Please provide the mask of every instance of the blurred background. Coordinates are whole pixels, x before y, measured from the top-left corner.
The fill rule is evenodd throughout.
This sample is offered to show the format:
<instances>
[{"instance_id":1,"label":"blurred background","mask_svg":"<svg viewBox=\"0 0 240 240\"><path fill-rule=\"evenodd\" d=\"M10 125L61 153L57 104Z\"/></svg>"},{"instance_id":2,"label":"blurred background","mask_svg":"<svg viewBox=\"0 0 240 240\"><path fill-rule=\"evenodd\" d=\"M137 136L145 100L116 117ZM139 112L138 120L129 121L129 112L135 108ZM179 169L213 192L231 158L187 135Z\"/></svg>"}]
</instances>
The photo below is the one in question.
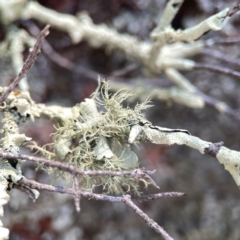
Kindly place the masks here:
<instances>
[{"instance_id":1,"label":"blurred background","mask_svg":"<svg viewBox=\"0 0 240 240\"><path fill-rule=\"evenodd\" d=\"M216 159L184 146L169 146L144 143L134 148L140 160L140 166L150 170L157 169L153 177L162 192L177 191L186 193L186 197L176 198L165 198L136 204L159 224L176 240L240 240L240 191L230 175ZM99 202L85 199L81 200L81 213L76 212L73 198L65 195L42 192L36 203L20 191L14 189L10 191L11 199L5 208L4 225L10 229L10 240L72 240L76 239L93 240L147 240L161 239L158 235L122 203ZM31 96L36 103L55 104L63 106L73 106L88 97L97 88L97 75L103 76L110 80L112 84L119 82L157 87L169 87L174 85L165 75L150 76L139 62L128 60L121 51L106 52L103 48L93 49L85 41L74 45L67 33L51 28L47 40L53 50L62 57L55 62L42 52L35 64L28 74ZM74 15L82 11L87 11L96 24L104 23L120 32L133 35L144 41L151 41L149 34L159 21L167 1L163 0L61 0L38 0L40 4L55 11ZM207 105L202 109L192 109L176 103L153 100L153 107L146 111L147 119L157 126L172 128L188 129L192 135L197 136L204 140L214 142L224 141L226 147L235 150L240 150L240 122ZM226 103L238 112L240 107L240 80L219 74L201 70L183 73L199 90ZM172 23L175 29L192 26L215 13L232 5L236 1L212 0L186 0ZM21 131L41 145L51 142L50 134L55 131L52 122L45 120L37 120L33 123L29 122L21 126ZM53 178L41 170L37 170L35 165L25 162L22 168L24 176L39 182L67 186L60 178L53 183ZM230 20L225 28L219 32L209 32L201 39L233 37L240 37L240 20L238 14ZM8 58L0 56L1 85L6 86L16 77L11 62ZM196 62L228 67L237 71L240 65L226 63L205 54L198 54L193 58ZM240 43L219 45L212 47L239 61ZM35 29L42 29L43 25L33 20L24 21L19 19L13 24L18 28L22 28L33 34ZM62 58L66 59L75 66L71 68L61 66ZM6 34L3 24L0 29L0 40L4 41ZM158 192L155 188L141 189L145 194ZM23 57L27 57L28 51L27 47L23 52ZM133 107L138 101L130 103ZM24 150L26 154L31 154L28 150ZM122 70L122 75L115 74Z\"/></svg>"}]
</instances>

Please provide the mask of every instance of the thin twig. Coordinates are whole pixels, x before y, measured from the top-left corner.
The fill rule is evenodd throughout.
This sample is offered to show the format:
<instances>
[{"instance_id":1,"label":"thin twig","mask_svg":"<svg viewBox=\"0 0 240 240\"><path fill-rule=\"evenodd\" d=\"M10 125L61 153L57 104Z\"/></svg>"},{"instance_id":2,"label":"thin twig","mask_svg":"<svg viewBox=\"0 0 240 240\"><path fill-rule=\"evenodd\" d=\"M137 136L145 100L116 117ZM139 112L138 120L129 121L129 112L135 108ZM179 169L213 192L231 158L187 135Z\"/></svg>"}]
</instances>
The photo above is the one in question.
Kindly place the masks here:
<instances>
[{"instance_id":1,"label":"thin twig","mask_svg":"<svg viewBox=\"0 0 240 240\"><path fill-rule=\"evenodd\" d=\"M110 78L114 78L123 76L130 73L135 70L136 70L137 66L138 68L137 64L131 64L122 69L114 71L115 72L110 73L107 77L107 79Z\"/></svg>"},{"instance_id":2,"label":"thin twig","mask_svg":"<svg viewBox=\"0 0 240 240\"><path fill-rule=\"evenodd\" d=\"M84 76L88 78L93 80L97 80L99 73L96 72L87 68L80 66L82 65L77 65L72 62L66 58L56 52L49 43L48 41L44 41L42 45L42 50L45 55L53 62L59 66L64 68L68 70ZM36 37L39 33L40 31L36 25L35 24L24 21L22 21L21 24L25 27L26 27L30 34Z\"/></svg>"},{"instance_id":3,"label":"thin twig","mask_svg":"<svg viewBox=\"0 0 240 240\"><path fill-rule=\"evenodd\" d=\"M146 214L131 201L131 199L130 195L124 195L121 201L123 202L133 210L138 216L144 220L147 225L154 229L157 233L161 235L164 240L173 240L167 232L152 219L147 216L149 215Z\"/></svg>"},{"instance_id":4,"label":"thin twig","mask_svg":"<svg viewBox=\"0 0 240 240\"><path fill-rule=\"evenodd\" d=\"M174 69L168 68L167 70L166 68L165 74L177 85L184 90L185 90L199 97L206 103L212 106L222 113L226 113L234 118L239 121L240 121L240 115L237 110L234 110L230 108L227 104L221 101L215 99L207 95L199 90L186 78L176 70Z\"/></svg>"},{"instance_id":5,"label":"thin twig","mask_svg":"<svg viewBox=\"0 0 240 240\"><path fill-rule=\"evenodd\" d=\"M240 3L237 3L233 5L229 10L226 15L226 17L229 16L227 17L231 17L237 13L240 9Z\"/></svg>"},{"instance_id":6,"label":"thin twig","mask_svg":"<svg viewBox=\"0 0 240 240\"><path fill-rule=\"evenodd\" d=\"M41 51L41 46L45 38L49 33L49 29L50 25L47 25L41 32L37 39L35 44L32 50L28 56L24 64L22 69L18 75L14 80L9 86L5 92L4 92L0 98L0 105L3 103L8 96L14 89L21 79L25 77L26 74L33 65L35 61L37 56Z\"/></svg>"},{"instance_id":7,"label":"thin twig","mask_svg":"<svg viewBox=\"0 0 240 240\"><path fill-rule=\"evenodd\" d=\"M237 120L240 121L240 113L238 111L231 108L226 104L209 96L199 90L197 90L196 89L195 94L203 99L208 105L212 106L218 110L218 111L223 112L227 114ZM225 105L223 106L223 103ZM220 107L222 106L224 107Z\"/></svg>"},{"instance_id":8,"label":"thin twig","mask_svg":"<svg viewBox=\"0 0 240 240\"><path fill-rule=\"evenodd\" d=\"M202 50L201 49L201 53L205 55L210 56L212 57L220 60L230 64L234 64L238 66L240 66L240 61L225 54L220 51L211 49L206 49L206 48Z\"/></svg>"},{"instance_id":9,"label":"thin twig","mask_svg":"<svg viewBox=\"0 0 240 240\"><path fill-rule=\"evenodd\" d=\"M147 225L154 229L157 233L161 235L164 240L172 240L172 239L166 231L153 220L150 218L139 208L131 201L131 199L130 195L118 196L116 196L118 197L101 194L97 194L83 191L76 191L75 189L49 185L45 184L42 184L35 181L26 179L27 178L23 178L17 183L21 185L27 186L32 189L45 190L52 192L55 192L65 194L74 195L74 196L78 194L79 196L89 198L87 199L92 199L96 200L114 202L122 202L126 204L128 206L141 218L145 221ZM143 196L144 200L148 200L146 196ZM150 200L153 198L149 197L148 199Z\"/></svg>"},{"instance_id":10,"label":"thin twig","mask_svg":"<svg viewBox=\"0 0 240 240\"><path fill-rule=\"evenodd\" d=\"M205 46L209 46L209 47L220 44L235 44L240 42L240 38L239 36L237 37L230 37L219 39L212 39L212 38L205 41Z\"/></svg>"},{"instance_id":11,"label":"thin twig","mask_svg":"<svg viewBox=\"0 0 240 240\"><path fill-rule=\"evenodd\" d=\"M18 184L27 186L32 189L42 190L46 190L46 191L64 194L67 194L75 196L76 194L76 193L75 189L71 188L65 188L61 186L54 186L46 184L39 183L33 180L30 180L25 177L18 181ZM116 202L120 202L121 201L121 197L118 197L101 194L97 194L84 191L79 191L78 193L81 197L85 197L85 198L97 200L102 201Z\"/></svg>"},{"instance_id":12,"label":"thin twig","mask_svg":"<svg viewBox=\"0 0 240 240\"><path fill-rule=\"evenodd\" d=\"M206 64L201 64L197 63L194 65L194 69L209 70L209 71L219 73L240 79L240 72L232 70L232 69L227 68L223 67L213 66Z\"/></svg>"},{"instance_id":13,"label":"thin twig","mask_svg":"<svg viewBox=\"0 0 240 240\"><path fill-rule=\"evenodd\" d=\"M129 171L111 171L105 170L107 171L99 170L88 170L84 171L77 168L72 165L63 163L57 161L36 157L20 154L15 154L5 151L0 151L0 156L9 159L19 159L26 160L37 163L38 164L42 164L45 166L49 167L56 168L62 171L68 172L74 175L82 175L95 176L104 175L112 177L117 176L127 177L131 177L137 180L145 179L148 182L158 188L159 188L153 180L149 175L154 173L154 171L149 171L142 169L136 169Z\"/></svg>"},{"instance_id":14,"label":"thin twig","mask_svg":"<svg viewBox=\"0 0 240 240\"><path fill-rule=\"evenodd\" d=\"M145 201L154 200L158 198L169 197L179 197L186 196L186 194L182 192L165 192L161 193L153 194L146 195L142 195L135 197L134 198L134 199L142 201Z\"/></svg>"}]
</instances>

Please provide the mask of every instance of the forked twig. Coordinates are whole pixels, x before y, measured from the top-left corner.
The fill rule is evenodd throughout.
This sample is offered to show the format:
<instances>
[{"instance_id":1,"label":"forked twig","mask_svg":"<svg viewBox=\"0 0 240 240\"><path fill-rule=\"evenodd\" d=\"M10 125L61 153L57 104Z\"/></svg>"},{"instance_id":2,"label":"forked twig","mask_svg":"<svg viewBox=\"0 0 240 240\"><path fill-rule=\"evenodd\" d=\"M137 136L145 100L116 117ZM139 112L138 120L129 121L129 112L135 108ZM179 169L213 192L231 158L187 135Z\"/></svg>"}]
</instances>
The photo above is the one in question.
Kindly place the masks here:
<instances>
[{"instance_id":1,"label":"forked twig","mask_svg":"<svg viewBox=\"0 0 240 240\"><path fill-rule=\"evenodd\" d=\"M33 65L35 61L37 56L41 51L41 46L45 38L49 33L49 29L50 25L46 25L46 26L41 32L37 38L37 40L32 50L28 56L25 62L21 71L9 86L5 92L4 92L0 98L0 104L2 104L8 96L14 89L21 79L25 77L26 74Z\"/></svg>"},{"instance_id":2,"label":"forked twig","mask_svg":"<svg viewBox=\"0 0 240 240\"><path fill-rule=\"evenodd\" d=\"M122 202L126 204L128 206L141 218L145 221L147 225L154 229L157 233L161 235L164 240L173 240L167 232L152 219L133 203L130 195L116 196L112 196L101 194L97 194L83 191L79 190L76 191L75 189L71 188L67 188L38 183L38 182L24 178L22 178L17 184L25 186L27 186L32 189L42 190L46 190L52 192L57 192L59 193L72 195L76 196L76 195L90 199L112 202ZM150 200L153 198L151 197L147 197L147 195L146 194L143 198L141 196L135 199L140 200ZM183 193L175 194L177 193L170 194L172 193L165 193L166 197L168 195L177 196L184 195ZM162 194L161 196L159 195L158 197L162 197Z\"/></svg>"}]
</instances>

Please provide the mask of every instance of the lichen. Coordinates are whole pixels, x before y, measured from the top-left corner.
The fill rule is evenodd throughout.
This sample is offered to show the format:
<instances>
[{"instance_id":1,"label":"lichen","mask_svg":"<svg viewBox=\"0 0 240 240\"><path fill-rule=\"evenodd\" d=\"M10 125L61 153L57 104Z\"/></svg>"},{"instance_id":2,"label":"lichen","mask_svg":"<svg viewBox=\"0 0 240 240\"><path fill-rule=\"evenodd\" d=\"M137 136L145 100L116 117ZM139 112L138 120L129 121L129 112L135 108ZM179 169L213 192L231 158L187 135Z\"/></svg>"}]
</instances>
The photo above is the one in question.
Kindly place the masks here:
<instances>
[{"instance_id":1,"label":"lichen","mask_svg":"<svg viewBox=\"0 0 240 240\"><path fill-rule=\"evenodd\" d=\"M50 144L57 158L52 159L61 159L61 161L67 162L82 170L109 170L113 171L132 170L138 167L138 159L135 153L131 151L130 145L128 142L128 137L132 126L146 118L141 111L151 106L148 100L141 104L137 104L134 109L127 107L123 107L122 102L132 94L122 89L114 94L109 94L109 87L108 83L103 81L102 86L99 91L94 93L92 98L84 99L86 100L73 108L78 108L79 115L74 118L70 117L66 117L59 126L55 126L57 131L53 134L53 143ZM127 177L114 177L102 176L96 177L82 176L79 179L82 189L93 190L95 186L101 185L106 192L123 193L121 192L132 190L138 193L138 188L135 180ZM63 176L61 172L57 171L57 174Z\"/></svg>"},{"instance_id":2,"label":"lichen","mask_svg":"<svg viewBox=\"0 0 240 240\"><path fill-rule=\"evenodd\" d=\"M10 197L9 196L6 191L8 184L7 180L3 177L0 169L0 217L4 216L3 215L3 205L4 205L8 202ZM3 240L8 239L9 234L9 230L6 228L2 227L2 223L0 219L0 240Z\"/></svg>"}]
</instances>

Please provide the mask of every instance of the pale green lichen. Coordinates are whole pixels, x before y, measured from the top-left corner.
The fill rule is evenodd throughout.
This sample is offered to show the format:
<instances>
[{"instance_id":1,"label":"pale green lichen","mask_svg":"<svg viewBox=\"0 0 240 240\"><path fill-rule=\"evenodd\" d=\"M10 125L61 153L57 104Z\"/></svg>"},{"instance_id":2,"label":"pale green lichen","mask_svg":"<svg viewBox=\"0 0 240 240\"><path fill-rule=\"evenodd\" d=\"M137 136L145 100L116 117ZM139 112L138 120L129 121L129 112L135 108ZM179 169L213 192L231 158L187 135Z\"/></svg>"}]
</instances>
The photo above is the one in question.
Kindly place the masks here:
<instances>
[{"instance_id":1,"label":"pale green lichen","mask_svg":"<svg viewBox=\"0 0 240 240\"><path fill-rule=\"evenodd\" d=\"M124 108L122 102L132 94L122 90L114 94L109 94L109 87L107 82L103 82L103 85L100 89L100 96L96 97L97 93L93 94L93 97L86 100L73 108L78 108L79 115L74 118L66 118L57 128L56 132L53 136L53 141L52 148L56 154L56 158L71 164L82 170L110 170L114 171L129 170L135 169L138 165L138 159L135 153L131 151L130 145L128 142L128 136L132 126L138 123L142 119L146 119L142 111L150 106L148 100L141 104L137 104L134 110L128 107ZM126 189L137 191L138 188L135 180L129 177L115 177L101 176L97 177L81 176L80 181L82 189L93 190L95 186L102 185L105 191L118 193L126 191ZM61 175L58 170L58 175Z\"/></svg>"},{"instance_id":2,"label":"pale green lichen","mask_svg":"<svg viewBox=\"0 0 240 240\"><path fill-rule=\"evenodd\" d=\"M28 92L12 92L3 103L0 108L0 111L3 112L2 125L2 131L1 129L2 137L0 143L0 150L9 152L15 154L20 154L20 146L24 143L32 140L24 134L19 134L19 126L20 122L24 122L27 118L32 117L30 118L34 119L34 114L32 111L33 102L30 97ZM1 157L0 160L0 216L3 215L2 205L7 203L9 197L6 192L6 188L10 189L12 184L17 182L24 177L23 176L21 170L21 160L17 159L10 159ZM3 228L0 221L0 240L4 239L8 239L8 229ZM33 189L34 200L39 196L38 192ZM6 90L6 88L0 88L0 94Z\"/></svg>"},{"instance_id":3,"label":"pale green lichen","mask_svg":"<svg viewBox=\"0 0 240 240\"><path fill-rule=\"evenodd\" d=\"M4 216L3 215L3 205L4 205L8 202L10 198L6 191L7 187L8 187L8 183L6 179L1 175L1 169L0 172L0 217ZM2 223L0 219L0 240L3 240L8 239L9 234L9 230L6 228L2 227Z\"/></svg>"},{"instance_id":4,"label":"pale green lichen","mask_svg":"<svg viewBox=\"0 0 240 240\"><path fill-rule=\"evenodd\" d=\"M164 144L171 145L175 144L182 145L186 145L192 148L197 149L200 153L204 154L205 152L205 148L209 147L210 142L208 142L204 141L197 137L191 135L187 130L179 129L172 129L155 126L152 126L151 123L147 122L140 122L140 123L134 126L131 130L128 141L132 143L134 142L143 141L149 141L156 144Z\"/></svg>"},{"instance_id":5,"label":"pale green lichen","mask_svg":"<svg viewBox=\"0 0 240 240\"><path fill-rule=\"evenodd\" d=\"M156 28L152 31L151 36L154 42L145 41L141 41L134 36L120 33L104 24L97 25L93 23L92 19L88 16L86 12L82 12L75 16L68 14L59 13L53 10L46 8L35 1L13 0L6 1L0 0L0 19L4 24L8 25L18 19L33 19L39 22L49 24L54 28L67 32L74 43L78 43L84 40L93 48L105 48L107 52L117 49L123 52L128 58L138 60L145 66L148 71L155 74L164 73L177 85L182 88L182 83L178 80L176 82L176 74L169 74L167 69L172 68L176 70L192 70L195 66L195 61L188 58L199 53L204 46L204 42L197 40L206 32L212 30L217 31L223 28L230 17L228 15L229 7L220 12L210 17L196 25L186 29L180 29L176 30L171 26L171 22L174 18L181 6L184 0L172 0L168 1L159 23ZM192 108L200 108L204 107L204 100L197 96L196 92L177 88L161 89L155 89L153 96L158 99L174 101ZM26 37L27 33L22 30L15 31L9 31L8 40L11 46L9 50L5 40L0 46L0 51L5 54L6 52L12 56L12 60L15 70L19 69L21 64L21 50L24 43L31 46L33 40L30 36ZM54 113L43 104L42 113L51 118ZM214 107L222 112L226 112L226 106L220 103ZM12 49L18 49L17 56L15 51L8 51ZM41 106L39 105L40 109L35 109L35 113L40 112ZM61 118L61 115L55 114L57 119ZM186 78L185 83L190 83ZM26 84L21 88L26 89ZM179 80L180 72L177 77Z\"/></svg>"},{"instance_id":6,"label":"pale green lichen","mask_svg":"<svg viewBox=\"0 0 240 240\"><path fill-rule=\"evenodd\" d=\"M134 95L129 98L128 102L138 99L142 101L148 97L151 99L156 99L181 104L191 108L203 108L204 106L204 101L194 93L192 93L188 90L183 89L178 87L160 88L145 86L144 85L139 83L135 83L134 85L129 85L124 83L120 83L114 82L114 84L110 84L111 88L113 91L117 91L120 89L124 88L128 89L133 92L134 92Z\"/></svg>"},{"instance_id":7,"label":"pale green lichen","mask_svg":"<svg viewBox=\"0 0 240 240\"><path fill-rule=\"evenodd\" d=\"M180 41L192 42L200 37L205 33L211 30L217 31L223 28L230 17L226 15L230 8L226 8L220 12L208 18L201 22L197 25L190 28L184 30L178 29L179 30L175 30L169 25L163 27L165 28L157 26L151 34L151 37L156 41L161 42L162 45L165 45L167 43L171 43L175 42ZM170 10L169 13L167 13L163 16L173 16L172 12ZM174 4L175 0L171 0L169 4ZM166 10L167 12L169 3L168 3ZM160 25L161 26L161 22Z\"/></svg>"}]
</instances>

